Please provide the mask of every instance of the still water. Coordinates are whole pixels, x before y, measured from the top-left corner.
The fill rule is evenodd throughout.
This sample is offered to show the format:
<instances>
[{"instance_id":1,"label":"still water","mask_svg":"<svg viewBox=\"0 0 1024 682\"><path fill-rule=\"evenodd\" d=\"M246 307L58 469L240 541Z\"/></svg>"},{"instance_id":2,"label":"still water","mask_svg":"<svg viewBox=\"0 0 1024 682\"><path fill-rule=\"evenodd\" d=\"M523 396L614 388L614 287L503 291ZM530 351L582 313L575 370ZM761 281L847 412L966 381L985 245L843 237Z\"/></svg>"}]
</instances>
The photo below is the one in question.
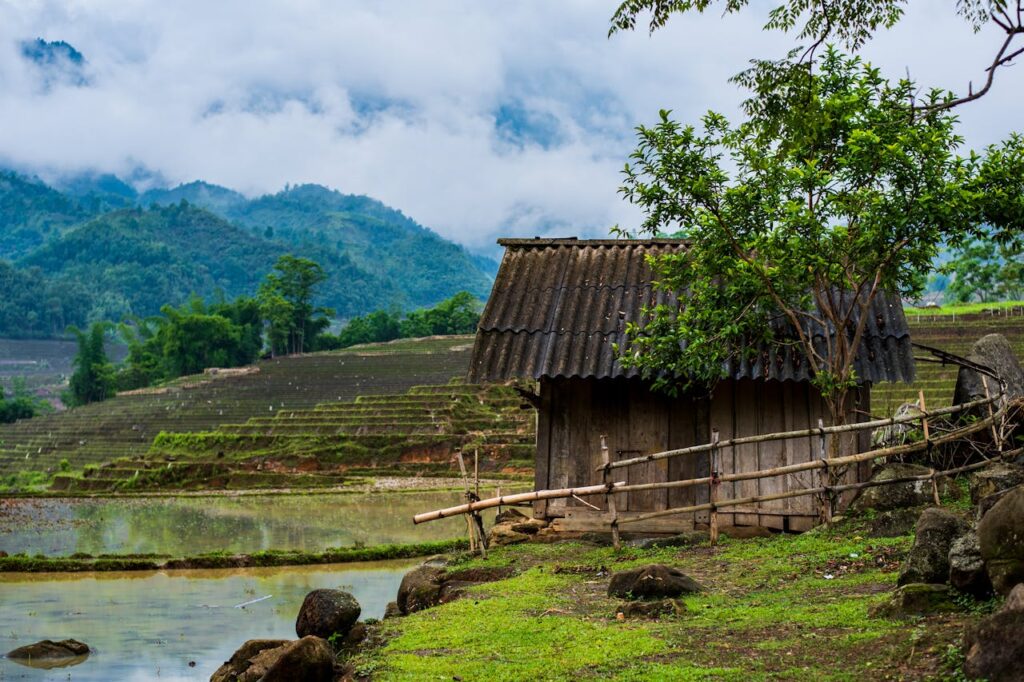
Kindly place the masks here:
<instances>
[{"instance_id":1,"label":"still water","mask_svg":"<svg viewBox=\"0 0 1024 682\"><path fill-rule=\"evenodd\" d=\"M464 502L461 492L427 492L126 498L0 499L0 550L13 554L22 553L64 556L78 552L96 555L106 553L153 553L180 556L219 551L246 553L269 549L321 550L341 546L421 542L465 536L465 520L456 518L414 526L410 518L417 513Z\"/></svg>"},{"instance_id":2,"label":"still water","mask_svg":"<svg viewBox=\"0 0 1024 682\"><path fill-rule=\"evenodd\" d=\"M306 593L317 588L343 588L353 593L362 606L362 618L380 618L388 601L394 600L401 578L415 560L303 567L127 573L45 574L0 574L0 654L37 640L74 638L86 642L95 650L85 661L72 667L47 670L30 668L0 657L0 680L64 680L89 681L138 680L208 680L213 671L246 639L261 638L295 639L294 622ZM270 595L267 599L238 608L242 604Z\"/></svg>"}]
</instances>

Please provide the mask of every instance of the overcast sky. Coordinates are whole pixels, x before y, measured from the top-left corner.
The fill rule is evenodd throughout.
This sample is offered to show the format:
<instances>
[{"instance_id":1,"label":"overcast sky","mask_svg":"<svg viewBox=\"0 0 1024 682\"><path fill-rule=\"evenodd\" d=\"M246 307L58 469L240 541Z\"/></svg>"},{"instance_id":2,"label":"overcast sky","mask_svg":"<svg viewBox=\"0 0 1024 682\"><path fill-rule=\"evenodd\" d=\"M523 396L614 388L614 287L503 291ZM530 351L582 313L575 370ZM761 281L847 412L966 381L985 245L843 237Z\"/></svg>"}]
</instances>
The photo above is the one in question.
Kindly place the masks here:
<instances>
[{"instance_id":1,"label":"overcast sky","mask_svg":"<svg viewBox=\"0 0 1024 682\"><path fill-rule=\"evenodd\" d=\"M681 17L651 37L644 31L607 38L608 19L617 0L285 0L279 1L114 0L0 1L0 162L47 174L91 169L125 175L141 167L175 184L201 178L251 195L277 191L287 183L313 182L383 200L445 236L477 249L487 249L499 235L606 235L610 225L636 226L637 216L617 195L621 169L633 144L633 126L654 120L660 107L674 109L679 120L692 121L710 107L732 115L743 94L726 81L753 57L780 57L793 44L791 36L761 32L764 8L740 16ZM865 54L895 78L908 71L922 82L963 90L970 79L979 82L993 49L992 28L977 36L952 13L953 0L919 2L897 29L876 39ZM1020 126L1024 66L999 73L994 93L961 112L968 143L977 146L996 141ZM21 56L21 43L38 38L67 41L86 57L81 74L46 70Z\"/></svg>"}]
</instances>

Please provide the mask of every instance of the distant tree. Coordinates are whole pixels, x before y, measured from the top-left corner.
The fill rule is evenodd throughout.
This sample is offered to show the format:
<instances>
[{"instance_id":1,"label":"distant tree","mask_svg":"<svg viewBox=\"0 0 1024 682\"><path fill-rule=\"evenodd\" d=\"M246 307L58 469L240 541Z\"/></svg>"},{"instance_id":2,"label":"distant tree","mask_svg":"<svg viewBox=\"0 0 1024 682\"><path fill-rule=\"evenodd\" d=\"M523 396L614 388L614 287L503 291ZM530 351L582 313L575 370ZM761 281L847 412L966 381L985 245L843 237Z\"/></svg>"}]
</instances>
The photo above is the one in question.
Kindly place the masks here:
<instances>
[{"instance_id":1,"label":"distant tree","mask_svg":"<svg viewBox=\"0 0 1024 682\"><path fill-rule=\"evenodd\" d=\"M106 354L104 345L106 332L109 324L101 322L92 323L88 332L84 332L75 327L68 328L70 332L75 335L78 345L78 351L74 361L75 370L70 379L67 397L70 405L77 406L105 400L114 394L114 369Z\"/></svg>"},{"instance_id":2,"label":"distant tree","mask_svg":"<svg viewBox=\"0 0 1024 682\"><path fill-rule=\"evenodd\" d=\"M260 286L258 297L263 314L268 323L272 352L277 353L297 353L311 350L314 346L317 335L326 330L329 325L328 315L333 315L333 310L314 306L318 287L329 278L322 267L313 260L286 255L279 258L273 270Z\"/></svg>"},{"instance_id":3,"label":"distant tree","mask_svg":"<svg viewBox=\"0 0 1024 682\"><path fill-rule=\"evenodd\" d=\"M474 333L480 318L482 303L469 292L461 291L446 300L431 308L411 312L402 323L401 336L407 338L435 335L448 335Z\"/></svg>"},{"instance_id":4,"label":"distant tree","mask_svg":"<svg viewBox=\"0 0 1024 682\"><path fill-rule=\"evenodd\" d=\"M36 402L26 395L16 384L13 397L5 398L3 387L0 385L0 423L12 423L21 419L27 419L33 417L37 412ZM22 382L22 390L24 385Z\"/></svg>"},{"instance_id":5,"label":"distant tree","mask_svg":"<svg viewBox=\"0 0 1024 682\"><path fill-rule=\"evenodd\" d=\"M940 274L952 276L946 287L946 299L951 302L991 302L1005 300L1017 300L1024 296L1024 267L1021 250L1012 246L1002 245L989 238L973 240L958 251L955 257L940 268Z\"/></svg>"}]
</instances>

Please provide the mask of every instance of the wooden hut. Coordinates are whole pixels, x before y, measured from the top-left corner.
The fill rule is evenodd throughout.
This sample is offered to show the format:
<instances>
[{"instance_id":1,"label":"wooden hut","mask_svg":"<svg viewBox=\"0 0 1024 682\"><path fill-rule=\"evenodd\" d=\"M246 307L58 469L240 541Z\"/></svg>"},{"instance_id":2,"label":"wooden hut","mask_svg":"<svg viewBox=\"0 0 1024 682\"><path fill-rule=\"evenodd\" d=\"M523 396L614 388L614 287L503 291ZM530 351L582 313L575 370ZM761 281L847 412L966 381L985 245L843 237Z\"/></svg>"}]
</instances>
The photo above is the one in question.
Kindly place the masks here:
<instances>
[{"instance_id":1,"label":"wooden hut","mask_svg":"<svg viewBox=\"0 0 1024 682\"><path fill-rule=\"evenodd\" d=\"M809 383L806 361L792 349L764 348L753 361L735 361L710 395L683 395L673 398L655 391L633 371L622 368L612 345L623 342L626 323L640 320L641 310L668 295L654 289L646 256L687 248L681 240L510 239L498 241L506 250L476 336L468 378L473 383L528 379L539 381L535 489L574 487L600 483L601 436L606 435L612 461L708 442L712 428L723 438L812 427L828 415L818 391ZM855 366L861 382L848 422L867 419L871 383L913 379L914 369L909 334L899 299L881 296L875 302ZM763 469L818 458L817 438L805 438L726 448L721 453L721 473ZM813 497L795 497L719 515L719 523L803 530L817 523L818 511ZM602 517L603 497L535 502L534 515L567 530L596 530L608 527ZM674 458L616 470L613 479L633 483L688 479L709 475L707 454ZM621 494L616 497L619 517L706 502L709 494L704 486ZM723 485L718 499L766 494L816 485L813 472ZM625 527L632 530L676 532L706 520L707 512L652 519ZM868 433L843 439L842 452L866 449ZM868 473L862 468L846 473L850 480L862 480Z\"/></svg>"}]
</instances>

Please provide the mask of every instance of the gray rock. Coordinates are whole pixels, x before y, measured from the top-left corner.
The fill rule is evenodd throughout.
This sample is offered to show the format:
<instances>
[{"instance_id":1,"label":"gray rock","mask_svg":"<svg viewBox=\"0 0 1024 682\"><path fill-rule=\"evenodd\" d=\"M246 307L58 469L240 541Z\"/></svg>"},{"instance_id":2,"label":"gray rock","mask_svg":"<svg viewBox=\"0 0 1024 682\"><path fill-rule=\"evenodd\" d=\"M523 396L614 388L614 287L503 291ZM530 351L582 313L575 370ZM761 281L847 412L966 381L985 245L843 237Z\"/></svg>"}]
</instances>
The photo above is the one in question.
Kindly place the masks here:
<instances>
[{"instance_id":1,"label":"gray rock","mask_svg":"<svg viewBox=\"0 0 1024 682\"><path fill-rule=\"evenodd\" d=\"M210 678L210 682L233 682L250 668L252 659L262 652L269 649L276 649L288 643L288 640L255 639L247 641L241 645L227 662L222 665Z\"/></svg>"},{"instance_id":2,"label":"gray rock","mask_svg":"<svg viewBox=\"0 0 1024 682\"><path fill-rule=\"evenodd\" d=\"M976 512L976 519L980 521L989 510L1004 497L1013 489L1000 491L984 497L978 502Z\"/></svg>"},{"instance_id":3,"label":"gray rock","mask_svg":"<svg viewBox=\"0 0 1024 682\"><path fill-rule=\"evenodd\" d=\"M1010 592L1000 610L1003 611L1012 611L1017 610L1024 611L1024 583L1019 583Z\"/></svg>"},{"instance_id":4,"label":"gray rock","mask_svg":"<svg viewBox=\"0 0 1024 682\"><path fill-rule=\"evenodd\" d=\"M915 529L919 516L923 510L919 508L909 508L891 510L879 513L868 522L868 535L873 538L888 537L898 537L912 533Z\"/></svg>"},{"instance_id":5,"label":"gray rock","mask_svg":"<svg viewBox=\"0 0 1024 682\"><path fill-rule=\"evenodd\" d=\"M703 591L703 587L689 576L675 568L659 564L654 564L616 573L611 576L608 591L608 596L631 600L672 598Z\"/></svg>"},{"instance_id":6,"label":"gray rock","mask_svg":"<svg viewBox=\"0 0 1024 682\"><path fill-rule=\"evenodd\" d=\"M954 540L949 550L949 582L953 587L961 592L973 595L978 598L984 598L990 596L992 592L992 587L981 556L977 535L974 530L970 530Z\"/></svg>"},{"instance_id":7,"label":"gray rock","mask_svg":"<svg viewBox=\"0 0 1024 682\"><path fill-rule=\"evenodd\" d=\"M444 569L422 564L405 575L400 585L397 597L397 605L401 613L405 615L435 606L440 603L440 589L446 573Z\"/></svg>"},{"instance_id":8,"label":"gray rock","mask_svg":"<svg viewBox=\"0 0 1024 682\"><path fill-rule=\"evenodd\" d=\"M984 498L1011 489L1024 483L1024 468L1014 464L997 462L972 474L970 484L971 503L977 504Z\"/></svg>"},{"instance_id":9,"label":"gray rock","mask_svg":"<svg viewBox=\"0 0 1024 682\"><path fill-rule=\"evenodd\" d=\"M964 638L965 658L963 669L968 677L974 679L984 679L990 682L1020 682L1024 677L1024 610L1002 610L984 619L973 627L969 628Z\"/></svg>"},{"instance_id":10,"label":"gray rock","mask_svg":"<svg viewBox=\"0 0 1024 682\"><path fill-rule=\"evenodd\" d=\"M992 370L1007 383L1007 392L1010 397L1019 397L1024 395L1024 373L1008 340L1000 334L989 334L975 342L967 358ZM953 403L960 404L985 398L985 391L980 373L962 366L959 371L955 388ZM990 394L995 395L999 390L990 377L988 381Z\"/></svg>"},{"instance_id":11,"label":"gray rock","mask_svg":"<svg viewBox=\"0 0 1024 682\"><path fill-rule=\"evenodd\" d=\"M1004 495L984 516L979 523L977 530L981 555L995 592L1007 596L1015 585L1024 582L1024 487L1018 487Z\"/></svg>"},{"instance_id":12,"label":"gray rock","mask_svg":"<svg viewBox=\"0 0 1024 682\"><path fill-rule=\"evenodd\" d=\"M966 523L954 514L942 508L930 507L923 512L917 523L914 543L903 565L898 580L898 585L905 585L913 583L945 583L949 576L949 551L954 540L966 531Z\"/></svg>"},{"instance_id":13,"label":"gray rock","mask_svg":"<svg viewBox=\"0 0 1024 682\"><path fill-rule=\"evenodd\" d=\"M7 653L7 658L17 661L30 661L51 662L66 659L84 658L91 652L88 644L72 639L59 641L45 640L17 648Z\"/></svg>"},{"instance_id":14,"label":"gray rock","mask_svg":"<svg viewBox=\"0 0 1024 682\"><path fill-rule=\"evenodd\" d=\"M899 445L905 443L909 435L919 424L912 422L901 422L876 429L871 434L871 444L873 448L881 448ZM898 407L892 417L898 418L920 416L923 412L917 403L904 403Z\"/></svg>"},{"instance_id":15,"label":"gray rock","mask_svg":"<svg viewBox=\"0 0 1024 682\"><path fill-rule=\"evenodd\" d=\"M316 589L307 594L299 611L295 627L297 635L301 638L311 635L325 639L328 639L335 634L342 638L346 637L359 618L362 609L354 596L347 592L335 589Z\"/></svg>"},{"instance_id":16,"label":"gray rock","mask_svg":"<svg viewBox=\"0 0 1024 682\"><path fill-rule=\"evenodd\" d=\"M518 526L522 524L515 522L505 522L493 526L488 533L488 546L503 546L525 542L530 539L530 534L514 530L514 526ZM534 528L533 533L538 532Z\"/></svg>"},{"instance_id":17,"label":"gray rock","mask_svg":"<svg viewBox=\"0 0 1024 682\"><path fill-rule=\"evenodd\" d=\"M874 617L897 618L954 612L960 610L952 599L949 586L944 584L933 584L911 583L899 587L895 590L887 601L872 608L869 613Z\"/></svg>"},{"instance_id":18,"label":"gray rock","mask_svg":"<svg viewBox=\"0 0 1024 682\"><path fill-rule=\"evenodd\" d=\"M860 512L870 509L881 511L918 507L934 504L934 496L931 481L922 480L864 488L851 503L851 510ZM904 477L930 475L931 469L920 465L900 463L891 463L882 466L872 477L871 481L887 481ZM940 481L940 485L947 485Z\"/></svg>"},{"instance_id":19,"label":"gray rock","mask_svg":"<svg viewBox=\"0 0 1024 682\"><path fill-rule=\"evenodd\" d=\"M292 682L299 680L306 682L332 682L334 678L335 654L329 643L325 640L314 636L307 636L273 649L264 650L252 659L249 668L238 677L238 682Z\"/></svg>"},{"instance_id":20,"label":"gray rock","mask_svg":"<svg viewBox=\"0 0 1024 682\"><path fill-rule=\"evenodd\" d=\"M517 509L512 507L504 509L495 516L495 524L499 524L509 522L521 522L530 519L530 517L524 514Z\"/></svg>"},{"instance_id":21,"label":"gray rock","mask_svg":"<svg viewBox=\"0 0 1024 682\"><path fill-rule=\"evenodd\" d=\"M689 613L685 603L677 599L663 599L651 601L630 601L623 604L617 609L616 613L627 619L637 618L652 619L658 619L662 617L682 615Z\"/></svg>"},{"instance_id":22,"label":"gray rock","mask_svg":"<svg viewBox=\"0 0 1024 682\"><path fill-rule=\"evenodd\" d=\"M398 606L397 601L392 601L386 605L384 614L383 618L386 619L398 617L401 617L403 614L401 610Z\"/></svg>"}]
</instances>

